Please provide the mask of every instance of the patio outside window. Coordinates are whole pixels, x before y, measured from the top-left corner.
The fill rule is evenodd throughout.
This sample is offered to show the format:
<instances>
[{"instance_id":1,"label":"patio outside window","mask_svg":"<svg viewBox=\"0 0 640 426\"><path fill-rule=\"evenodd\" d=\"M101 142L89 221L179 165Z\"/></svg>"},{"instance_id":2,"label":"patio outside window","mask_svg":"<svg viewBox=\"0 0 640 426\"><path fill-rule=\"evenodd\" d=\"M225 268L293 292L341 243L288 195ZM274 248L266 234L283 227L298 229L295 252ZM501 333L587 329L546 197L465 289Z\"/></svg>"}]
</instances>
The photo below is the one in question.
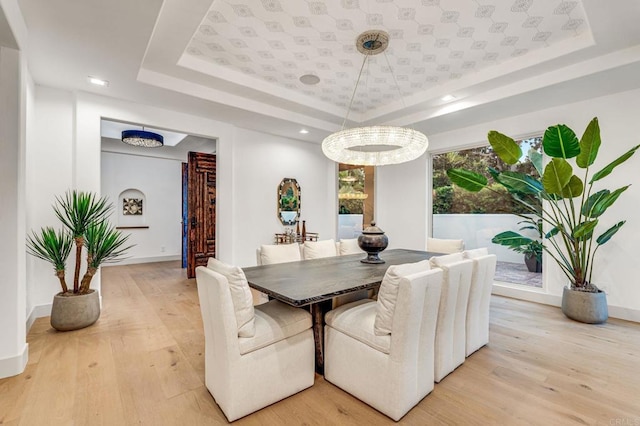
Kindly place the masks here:
<instances>
[{"instance_id":1,"label":"patio outside window","mask_svg":"<svg viewBox=\"0 0 640 426\"><path fill-rule=\"evenodd\" d=\"M524 254L491 242L493 237L503 231L512 230L532 238L540 237L534 230L519 230L527 224L519 223L525 219L519 215L527 215L526 211L516 203L502 186L494 183L487 172L488 168L517 171L538 176L526 153L531 149L541 151L542 137L534 137L519 141L524 155L518 163L511 166L503 163L488 145L470 149L434 154L432 158L432 236L436 238L445 238L464 239L466 249L488 247L490 252L498 255L498 264L495 281L542 288L542 273L529 272L524 260ZM462 168L475 171L489 177L490 186L477 193L471 193L453 185L447 176L446 171L451 168Z\"/></svg>"}]
</instances>

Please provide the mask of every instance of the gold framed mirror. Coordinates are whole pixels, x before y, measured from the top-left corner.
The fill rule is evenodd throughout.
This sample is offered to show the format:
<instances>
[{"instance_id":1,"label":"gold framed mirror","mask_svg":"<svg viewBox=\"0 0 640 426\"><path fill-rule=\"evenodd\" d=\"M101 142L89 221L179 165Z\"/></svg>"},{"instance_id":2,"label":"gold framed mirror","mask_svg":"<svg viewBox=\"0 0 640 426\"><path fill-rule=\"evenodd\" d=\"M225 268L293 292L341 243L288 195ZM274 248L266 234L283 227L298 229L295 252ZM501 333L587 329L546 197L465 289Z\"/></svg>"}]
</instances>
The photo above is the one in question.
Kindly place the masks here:
<instances>
[{"instance_id":1,"label":"gold framed mirror","mask_svg":"<svg viewBox=\"0 0 640 426\"><path fill-rule=\"evenodd\" d=\"M282 224L286 226L291 225L295 225L297 220L299 219L301 204L301 189L296 179L290 178L284 178L280 183L278 187L278 207L277 214Z\"/></svg>"}]
</instances>

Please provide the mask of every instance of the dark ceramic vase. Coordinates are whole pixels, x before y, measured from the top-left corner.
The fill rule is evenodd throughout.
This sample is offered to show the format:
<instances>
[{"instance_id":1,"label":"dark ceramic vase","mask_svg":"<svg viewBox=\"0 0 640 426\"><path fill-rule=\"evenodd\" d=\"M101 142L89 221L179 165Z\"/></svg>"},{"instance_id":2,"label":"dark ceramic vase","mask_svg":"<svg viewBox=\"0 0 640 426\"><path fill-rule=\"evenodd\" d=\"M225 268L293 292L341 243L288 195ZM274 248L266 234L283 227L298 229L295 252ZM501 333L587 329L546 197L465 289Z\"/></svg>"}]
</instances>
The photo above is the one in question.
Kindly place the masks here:
<instances>
[{"instance_id":1,"label":"dark ceramic vase","mask_svg":"<svg viewBox=\"0 0 640 426\"><path fill-rule=\"evenodd\" d=\"M375 222L372 222L370 227L367 227L358 238L358 244L361 249L367 253L367 258L360 261L364 263L377 264L385 263L385 261L379 258L379 253L386 249L388 245L388 238L379 227L375 226Z\"/></svg>"},{"instance_id":2,"label":"dark ceramic vase","mask_svg":"<svg viewBox=\"0 0 640 426\"><path fill-rule=\"evenodd\" d=\"M529 272L540 273L542 272L542 263L537 261L537 257L534 253L534 255L525 255L525 263Z\"/></svg>"}]
</instances>

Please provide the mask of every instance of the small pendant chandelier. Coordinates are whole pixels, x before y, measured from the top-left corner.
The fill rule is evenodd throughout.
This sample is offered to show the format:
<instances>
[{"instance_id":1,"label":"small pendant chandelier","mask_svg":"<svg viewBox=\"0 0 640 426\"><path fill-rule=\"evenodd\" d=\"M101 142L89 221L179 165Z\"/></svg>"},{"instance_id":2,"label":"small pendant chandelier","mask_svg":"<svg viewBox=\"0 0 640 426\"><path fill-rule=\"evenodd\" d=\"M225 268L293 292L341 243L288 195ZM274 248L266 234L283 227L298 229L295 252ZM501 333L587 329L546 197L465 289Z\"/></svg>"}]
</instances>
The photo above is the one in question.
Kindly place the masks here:
<instances>
[{"instance_id":1,"label":"small pendant chandelier","mask_svg":"<svg viewBox=\"0 0 640 426\"><path fill-rule=\"evenodd\" d=\"M345 129L350 110L365 66L369 57L384 52L388 46L389 36L386 32L379 30L371 30L363 33L357 38L356 47L364 56L363 61L342 127L342 130L332 134L323 140L322 145L323 154L335 162L354 165L370 165L375 166L402 163L416 159L426 152L428 145L428 139L424 134L413 129L393 126L370 126ZM402 99L402 94L389 64L392 75Z\"/></svg>"},{"instance_id":2,"label":"small pendant chandelier","mask_svg":"<svg viewBox=\"0 0 640 426\"><path fill-rule=\"evenodd\" d=\"M128 130L122 131L122 142L133 146L144 147L148 148L161 147L164 143L164 139L162 135L153 132L145 131L143 126L142 130Z\"/></svg>"}]
</instances>

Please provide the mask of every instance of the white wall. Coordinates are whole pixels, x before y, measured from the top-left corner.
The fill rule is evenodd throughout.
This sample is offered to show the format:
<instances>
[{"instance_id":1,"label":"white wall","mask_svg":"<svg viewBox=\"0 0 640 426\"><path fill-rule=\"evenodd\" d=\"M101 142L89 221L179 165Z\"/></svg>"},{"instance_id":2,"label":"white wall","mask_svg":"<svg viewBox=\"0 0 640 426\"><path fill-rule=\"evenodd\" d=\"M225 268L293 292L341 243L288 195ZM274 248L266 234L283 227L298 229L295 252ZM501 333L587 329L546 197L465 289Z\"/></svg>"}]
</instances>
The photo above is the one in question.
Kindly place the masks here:
<instances>
[{"instance_id":1,"label":"white wall","mask_svg":"<svg viewBox=\"0 0 640 426\"><path fill-rule=\"evenodd\" d=\"M58 222L51 207L56 195L62 194L69 189L87 190L101 193L101 148L100 122L103 117L164 128L183 130L187 133L216 137L221 135L227 141L231 140L231 126L216 121L150 106L136 104L83 93L75 94L62 90L35 86L34 124L27 148L28 154L26 182L27 229L38 229L43 226L57 226ZM26 274L28 284L27 309L30 323L36 317L49 315L53 295L59 291L59 285L48 264L29 257ZM230 179L224 179L218 191L219 196L229 193L225 185L230 185ZM100 272L92 280L92 288L100 290ZM223 229L218 235L224 237L222 245L227 244L232 240L227 236L227 230ZM220 208L219 218L229 217L228 208ZM221 173L230 175L230 170L223 167ZM177 181L179 186L180 178L178 174ZM69 273L67 279L73 279Z\"/></svg>"},{"instance_id":2,"label":"white wall","mask_svg":"<svg viewBox=\"0 0 640 426\"><path fill-rule=\"evenodd\" d=\"M521 230L524 224L519 224L523 219L515 215L509 214L437 214L432 216L433 226L432 234L435 238L456 239L463 239L466 250L484 247L488 248L489 253L497 255L499 261L524 264L524 255L514 251L505 246L490 242L494 236L505 231L513 231L534 239L538 238L537 232L532 230Z\"/></svg>"},{"instance_id":3,"label":"white wall","mask_svg":"<svg viewBox=\"0 0 640 426\"><path fill-rule=\"evenodd\" d=\"M302 188L302 219L306 220L309 232L319 232L322 239L335 237L336 221L336 165L324 157L319 146L236 128L207 118L194 116L152 106L142 105L84 93L73 94L60 90L36 87L36 102L35 139L29 148L34 154L30 156L28 204L34 214L29 221L29 229L56 223L51 211L53 196L71 188L100 192L113 190L101 186L102 167L109 168L115 156L101 164L101 152L100 119L105 118L120 121L140 123L150 127L159 127L217 139L217 257L226 262L241 265L255 265L255 248L262 244L272 242L274 233L284 229L276 217L277 201L277 186L283 177L297 178ZM53 294L57 291L57 282L46 264L33 262L28 269L28 279L32 283L29 299L33 301L30 310L32 316L48 315ZM179 165L175 165L177 196L175 204L179 232L180 209L179 192L180 180ZM162 247L163 242L152 240L151 250L136 252L141 257L154 256L153 248ZM91 287L100 290L100 276L96 274ZM111 181L116 179L113 170L105 170ZM168 254L171 243L167 242L165 246ZM180 245L179 233L174 243ZM132 186L121 182L122 187ZM43 187L37 182L47 182Z\"/></svg>"},{"instance_id":4,"label":"white wall","mask_svg":"<svg viewBox=\"0 0 640 426\"><path fill-rule=\"evenodd\" d=\"M376 168L376 183L375 216L376 225L384 231L389 240L389 248L403 248L419 250L424 250L426 246L426 238L428 226L427 203L427 195L430 191L427 187L427 159L426 154L411 162L395 165L381 166Z\"/></svg>"},{"instance_id":5,"label":"white wall","mask_svg":"<svg viewBox=\"0 0 640 426\"><path fill-rule=\"evenodd\" d=\"M262 244L273 244L274 233L283 231L284 227L277 217L277 190L282 178L296 178L301 188L301 220L306 220L306 229L310 232L318 232L320 239L335 239L337 223L336 165L323 155L319 144L310 144L242 129L236 129L233 146L234 150L233 175L234 185L231 200L234 206L234 217L232 222L234 243L233 261L240 266L251 266L256 264L255 250Z\"/></svg>"},{"instance_id":6,"label":"white wall","mask_svg":"<svg viewBox=\"0 0 640 426\"><path fill-rule=\"evenodd\" d=\"M72 187L73 153L73 108L74 98L70 92L36 86L34 98L35 102L33 113L33 129L28 138L26 162L26 216L27 230L38 230L42 227L51 226L57 229L62 227L52 208L56 196L61 196ZM27 260L28 313L31 322L36 317L49 314L53 295L62 290L50 264L28 255ZM72 285L72 274L67 274L67 284ZM73 270L73 259L70 260L68 269Z\"/></svg>"},{"instance_id":7,"label":"white wall","mask_svg":"<svg viewBox=\"0 0 640 426\"><path fill-rule=\"evenodd\" d=\"M128 244L136 244L127 253L127 259L121 263L135 263L179 259L181 255L181 210L182 205L181 186L181 161L114 153L103 152L101 162L101 193L113 203L115 208L111 216L112 223L117 226L135 225L132 223L124 223L123 219L135 219L149 228L143 229L123 229L123 233L131 235ZM121 217L122 207L119 196L124 190L135 189L144 193L143 215L137 216Z\"/></svg>"},{"instance_id":8,"label":"white wall","mask_svg":"<svg viewBox=\"0 0 640 426\"><path fill-rule=\"evenodd\" d=\"M599 119L603 144L596 163L593 167L594 171L604 166L632 147L639 143L638 136L640 129L638 114L640 110L640 90L634 90L500 120L493 121L436 135L430 135L431 150L440 151L485 142L487 132L494 129L514 137L543 132L548 126L560 123L568 124L580 137L588 123L596 115ZM600 220L600 233L619 220L628 220L622 231L598 251L593 276L594 283L607 292L611 316L640 321L640 288L633 277L638 276L637 249L637 237L640 233L640 220L635 212L640 204L640 185L638 185L637 170L640 165L640 155L637 154L596 185L595 191L604 188L614 189L627 184L633 184L606 213ZM542 301L558 305L566 279L553 264L553 260L546 256L544 260L544 285L550 297L533 295L523 290L508 291L508 295Z\"/></svg>"},{"instance_id":9,"label":"white wall","mask_svg":"<svg viewBox=\"0 0 640 426\"><path fill-rule=\"evenodd\" d=\"M0 46L0 133L0 223L0 268L2 275L0 282L0 357L0 378L18 374L24 370L28 357L26 338L26 305L24 222L24 183L25 169L24 165L26 128L27 78L26 66L20 51Z\"/></svg>"}]
</instances>

